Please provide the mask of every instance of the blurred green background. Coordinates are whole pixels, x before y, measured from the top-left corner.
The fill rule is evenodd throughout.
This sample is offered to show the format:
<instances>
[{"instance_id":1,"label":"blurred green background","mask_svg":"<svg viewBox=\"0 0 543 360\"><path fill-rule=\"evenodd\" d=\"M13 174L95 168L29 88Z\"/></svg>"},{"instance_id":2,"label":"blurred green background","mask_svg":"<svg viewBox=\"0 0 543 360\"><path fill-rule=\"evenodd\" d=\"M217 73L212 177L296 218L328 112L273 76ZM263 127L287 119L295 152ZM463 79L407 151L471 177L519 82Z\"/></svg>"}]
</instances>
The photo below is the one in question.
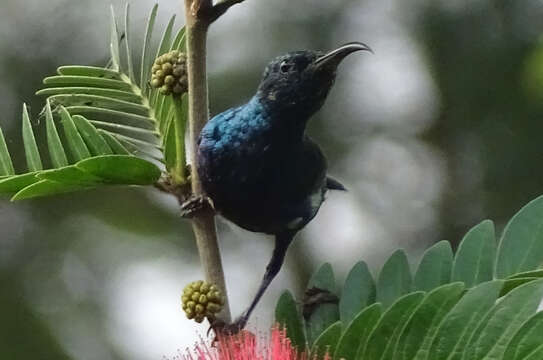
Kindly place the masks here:
<instances>
[{"instance_id":1,"label":"blurred green background","mask_svg":"<svg viewBox=\"0 0 543 360\"><path fill-rule=\"evenodd\" d=\"M468 228L486 218L495 220L499 229L525 203L543 193L543 0L508 1L424 0L265 1L249 0L231 9L210 31L209 56L211 110L214 114L245 101L254 92L265 64L274 56L295 49L329 49L348 41L365 41L375 50L375 55L355 55L343 62L335 87L322 111L311 121L308 132L322 145L330 161L330 172L350 188L347 194L331 194L315 220L301 233L287 259L287 265L259 307L251 326L263 330L271 323L272 307L280 291L287 286L299 295L308 276L322 261L332 262L340 280L351 265L362 258L376 273L391 251L401 246L409 253L414 264L428 244L445 238L456 245ZM179 218L174 200L151 189L115 188L14 204L0 199L0 359L160 359L192 345L207 329L205 325L197 326L182 317L179 300L182 287L188 282L202 277L189 225ZM43 102L33 95L45 77L63 64L107 64L109 7L111 2L121 15L125 1L3 0L0 5L0 122L19 171L25 166L20 137L21 102L28 102L35 119ZM220 220L219 227L233 311L236 315L247 305L271 253L272 242L263 235L250 234ZM132 18L140 36L132 39L137 45L152 1L132 0ZM160 1L159 18L161 24L182 8L178 0Z\"/></svg>"}]
</instances>

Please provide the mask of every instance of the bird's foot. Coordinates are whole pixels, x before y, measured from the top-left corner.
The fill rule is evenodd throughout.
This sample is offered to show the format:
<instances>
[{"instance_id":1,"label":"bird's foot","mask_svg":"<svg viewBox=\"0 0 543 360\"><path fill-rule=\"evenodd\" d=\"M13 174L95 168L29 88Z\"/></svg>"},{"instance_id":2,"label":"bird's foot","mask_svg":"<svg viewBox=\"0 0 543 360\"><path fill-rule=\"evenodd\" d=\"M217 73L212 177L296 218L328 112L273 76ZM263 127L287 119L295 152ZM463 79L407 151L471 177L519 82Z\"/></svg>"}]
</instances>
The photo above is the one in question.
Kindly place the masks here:
<instances>
[{"instance_id":1,"label":"bird's foot","mask_svg":"<svg viewBox=\"0 0 543 360\"><path fill-rule=\"evenodd\" d=\"M181 204L181 216L185 218L191 218L195 216L199 212L204 211L208 211L215 212L215 208L212 199L206 196L202 195L193 195L186 200L186 201Z\"/></svg>"},{"instance_id":2,"label":"bird's foot","mask_svg":"<svg viewBox=\"0 0 543 360\"><path fill-rule=\"evenodd\" d=\"M339 298L334 294L328 290L315 287L307 289L305 293L303 302L302 311L303 316L307 320L311 315L319 306L319 305L328 303L333 304L339 304Z\"/></svg>"},{"instance_id":3,"label":"bird's foot","mask_svg":"<svg viewBox=\"0 0 543 360\"><path fill-rule=\"evenodd\" d=\"M236 335L241 332L244 328L248 320L246 316L242 315L237 319L233 322L228 324L220 320L216 320L211 324L211 328L215 333L217 337L224 336L231 336Z\"/></svg>"}]
</instances>

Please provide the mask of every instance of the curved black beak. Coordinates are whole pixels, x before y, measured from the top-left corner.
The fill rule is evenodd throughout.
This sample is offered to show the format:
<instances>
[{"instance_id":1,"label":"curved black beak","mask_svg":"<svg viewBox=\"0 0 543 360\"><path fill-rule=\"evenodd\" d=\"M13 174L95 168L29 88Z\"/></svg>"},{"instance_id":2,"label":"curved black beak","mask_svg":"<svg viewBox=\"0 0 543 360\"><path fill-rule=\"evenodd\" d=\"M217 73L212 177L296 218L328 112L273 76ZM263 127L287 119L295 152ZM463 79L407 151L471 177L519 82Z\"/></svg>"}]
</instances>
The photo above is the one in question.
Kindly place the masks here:
<instances>
[{"instance_id":1,"label":"curved black beak","mask_svg":"<svg viewBox=\"0 0 543 360\"><path fill-rule=\"evenodd\" d=\"M322 68L320 67L331 65L329 66L337 67L342 60L347 56L352 53L358 51L368 51L373 53L373 50L367 45L363 43L359 42L350 42L339 47L316 59L315 63L317 67Z\"/></svg>"}]
</instances>

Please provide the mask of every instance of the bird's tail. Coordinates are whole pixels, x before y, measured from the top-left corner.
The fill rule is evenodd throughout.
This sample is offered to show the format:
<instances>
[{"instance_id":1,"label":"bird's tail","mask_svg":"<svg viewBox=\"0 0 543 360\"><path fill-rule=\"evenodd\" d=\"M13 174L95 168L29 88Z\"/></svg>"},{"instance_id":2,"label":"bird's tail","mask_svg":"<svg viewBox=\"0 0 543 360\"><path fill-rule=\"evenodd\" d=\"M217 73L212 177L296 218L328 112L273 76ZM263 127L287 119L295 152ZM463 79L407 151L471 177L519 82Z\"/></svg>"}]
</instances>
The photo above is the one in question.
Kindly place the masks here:
<instances>
[{"instance_id":1,"label":"bird's tail","mask_svg":"<svg viewBox=\"0 0 543 360\"><path fill-rule=\"evenodd\" d=\"M326 181L326 188L332 190L347 191L347 188L337 180L329 176L327 176Z\"/></svg>"}]
</instances>

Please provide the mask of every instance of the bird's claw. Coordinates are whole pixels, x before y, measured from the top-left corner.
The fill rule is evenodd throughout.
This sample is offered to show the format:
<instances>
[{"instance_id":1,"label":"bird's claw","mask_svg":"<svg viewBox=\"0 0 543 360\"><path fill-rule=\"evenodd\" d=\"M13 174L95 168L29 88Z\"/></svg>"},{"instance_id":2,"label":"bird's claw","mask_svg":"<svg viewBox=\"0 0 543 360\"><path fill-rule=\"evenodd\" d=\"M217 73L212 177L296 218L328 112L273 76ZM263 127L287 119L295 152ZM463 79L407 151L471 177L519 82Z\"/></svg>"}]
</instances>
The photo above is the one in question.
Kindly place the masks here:
<instances>
[{"instance_id":1,"label":"bird's claw","mask_svg":"<svg viewBox=\"0 0 543 360\"><path fill-rule=\"evenodd\" d=\"M315 287L306 290L304 297L303 303L302 310L303 317L307 320L316 309L322 304L330 303L331 304L338 304L339 298L334 294L328 290Z\"/></svg>"},{"instance_id":2,"label":"bird's claw","mask_svg":"<svg viewBox=\"0 0 543 360\"><path fill-rule=\"evenodd\" d=\"M231 336L236 335L241 332L244 328L247 322L246 316L242 316L233 322L228 324L220 320L216 320L211 324L210 331L211 329L215 332L216 336Z\"/></svg>"},{"instance_id":3,"label":"bird's claw","mask_svg":"<svg viewBox=\"0 0 543 360\"><path fill-rule=\"evenodd\" d=\"M193 195L181 204L181 216L185 218L190 218L194 217L197 213L205 210L208 211L215 212L215 208L212 199L206 196L202 195Z\"/></svg>"}]
</instances>

